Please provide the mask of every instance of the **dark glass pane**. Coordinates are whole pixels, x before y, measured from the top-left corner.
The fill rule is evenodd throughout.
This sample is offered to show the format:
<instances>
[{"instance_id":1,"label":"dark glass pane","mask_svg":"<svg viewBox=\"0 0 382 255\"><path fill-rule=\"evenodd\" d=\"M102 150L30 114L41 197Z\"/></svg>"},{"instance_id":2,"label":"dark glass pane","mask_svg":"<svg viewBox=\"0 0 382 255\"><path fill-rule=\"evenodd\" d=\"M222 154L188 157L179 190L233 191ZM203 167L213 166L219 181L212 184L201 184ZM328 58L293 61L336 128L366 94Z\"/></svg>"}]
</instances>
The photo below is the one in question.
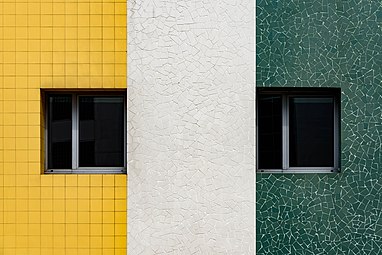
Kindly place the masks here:
<instances>
[{"instance_id":1,"label":"dark glass pane","mask_svg":"<svg viewBox=\"0 0 382 255\"><path fill-rule=\"evenodd\" d=\"M289 128L290 160L290 167L334 167L334 98L312 97L295 97L290 99Z\"/></svg>"},{"instance_id":2,"label":"dark glass pane","mask_svg":"<svg viewBox=\"0 0 382 255\"><path fill-rule=\"evenodd\" d=\"M48 98L48 169L72 169L72 95L49 95Z\"/></svg>"},{"instance_id":3,"label":"dark glass pane","mask_svg":"<svg viewBox=\"0 0 382 255\"><path fill-rule=\"evenodd\" d=\"M260 95L258 101L258 169L282 169L282 101L281 96L269 95Z\"/></svg>"},{"instance_id":4,"label":"dark glass pane","mask_svg":"<svg viewBox=\"0 0 382 255\"><path fill-rule=\"evenodd\" d=\"M124 100L122 96L81 96L79 99L79 167L124 167L124 134L125 130L124 121Z\"/></svg>"}]
</instances>

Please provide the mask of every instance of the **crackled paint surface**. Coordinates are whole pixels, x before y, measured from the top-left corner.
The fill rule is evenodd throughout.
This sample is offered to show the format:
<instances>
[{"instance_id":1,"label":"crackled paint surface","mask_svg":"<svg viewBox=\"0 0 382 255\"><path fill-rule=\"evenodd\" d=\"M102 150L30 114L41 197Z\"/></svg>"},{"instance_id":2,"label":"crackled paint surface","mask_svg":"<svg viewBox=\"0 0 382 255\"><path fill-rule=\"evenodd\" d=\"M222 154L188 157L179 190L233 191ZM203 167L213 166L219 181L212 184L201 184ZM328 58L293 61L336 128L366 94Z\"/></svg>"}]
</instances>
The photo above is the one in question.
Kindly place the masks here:
<instances>
[{"instance_id":1,"label":"crackled paint surface","mask_svg":"<svg viewBox=\"0 0 382 255\"><path fill-rule=\"evenodd\" d=\"M382 169L381 147L382 127L382 7L380 1L296 1L283 1L257 0L257 86L270 87L340 87L342 92L341 99L341 174L297 174L257 174L257 254L379 254L382 247Z\"/></svg>"},{"instance_id":2,"label":"crackled paint surface","mask_svg":"<svg viewBox=\"0 0 382 255\"><path fill-rule=\"evenodd\" d=\"M253 117L254 71L253 32L253 1L249 0L234 2L227 0L195 1L133 0L128 2L129 28L128 78L129 92L129 149L128 254L254 254L254 216Z\"/></svg>"}]
</instances>

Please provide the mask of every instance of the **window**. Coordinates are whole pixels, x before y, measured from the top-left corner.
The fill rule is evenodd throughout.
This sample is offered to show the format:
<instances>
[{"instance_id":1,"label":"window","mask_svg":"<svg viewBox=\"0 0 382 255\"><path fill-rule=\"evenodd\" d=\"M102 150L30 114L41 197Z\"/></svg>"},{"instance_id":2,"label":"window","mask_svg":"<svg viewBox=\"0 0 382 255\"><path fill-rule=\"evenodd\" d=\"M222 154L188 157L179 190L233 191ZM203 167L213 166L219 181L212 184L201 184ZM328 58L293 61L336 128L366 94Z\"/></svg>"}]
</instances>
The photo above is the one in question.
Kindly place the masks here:
<instances>
[{"instance_id":1,"label":"window","mask_svg":"<svg viewBox=\"0 0 382 255\"><path fill-rule=\"evenodd\" d=\"M51 93L46 93L46 100L46 173L126 173L126 128L125 95L112 93L108 94L52 93Z\"/></svg>"},{"instance_id":2,"label":"window","mask_svg":"<svg viewBox=\"0 0 382 255\"><path fill-rule=\"evenodd\" d=\"M259 171L291 173L304 172L335 172L339 170L339 103L340 93L338 89L319 89L311 90L294 89L274 90L265 88L257 90L257 166Z\"/></svg>"}]
</instances>

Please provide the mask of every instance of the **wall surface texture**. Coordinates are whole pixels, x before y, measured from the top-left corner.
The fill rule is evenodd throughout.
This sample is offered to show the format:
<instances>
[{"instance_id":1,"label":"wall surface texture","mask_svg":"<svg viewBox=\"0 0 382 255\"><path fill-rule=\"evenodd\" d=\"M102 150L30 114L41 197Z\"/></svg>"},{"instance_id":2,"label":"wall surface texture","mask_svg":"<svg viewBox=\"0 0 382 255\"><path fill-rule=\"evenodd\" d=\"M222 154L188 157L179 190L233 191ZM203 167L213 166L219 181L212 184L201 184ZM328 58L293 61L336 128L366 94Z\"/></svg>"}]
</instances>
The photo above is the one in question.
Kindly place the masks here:
<instances>
[{"instance_id":1,"label":"wall surface texture","mask_svg":"<svg viewBox=\"0 0 382 255\"><path fill-rule=\"evenodd\" d=\"M20 1L6 0L0 2L0 254L8 255L61 254L126 254L126 175L55 175L41 174L43 163L43 130L44 130L40 89L81 89L126 88L126 1L88 1L84 0L72 1Z\"/></svg>"},{"instance_id":2,"label":"wall surface texture","mask_svg":"<svg viewBox=\"0 0 382 255\"><path fill-rule=\"evenodd\" d=\"M302 1L298 0L282 1L257 0L257 86L266 87L332 87L341 88L341 174L257 174L257 254L380 254L382 243L382 159L381 153L382 119L382 9L380 1L361 0L357 1Z\"/></svg>"},{"instance_id":3,"label":"wall surface texture","mask_svg":"<svg viewBox=\"0 0 382 255\"><path fill-rule=\"evenodd\" d=\"M254 219L253 116L254 63L253 40L254 33L253 20L253 0L233 1L228 0L194 1L132 0L128 2L129 30L128 78L129 88L129 149L128 250L130 254L254 254Z\"/></svg>"}]
</instances>

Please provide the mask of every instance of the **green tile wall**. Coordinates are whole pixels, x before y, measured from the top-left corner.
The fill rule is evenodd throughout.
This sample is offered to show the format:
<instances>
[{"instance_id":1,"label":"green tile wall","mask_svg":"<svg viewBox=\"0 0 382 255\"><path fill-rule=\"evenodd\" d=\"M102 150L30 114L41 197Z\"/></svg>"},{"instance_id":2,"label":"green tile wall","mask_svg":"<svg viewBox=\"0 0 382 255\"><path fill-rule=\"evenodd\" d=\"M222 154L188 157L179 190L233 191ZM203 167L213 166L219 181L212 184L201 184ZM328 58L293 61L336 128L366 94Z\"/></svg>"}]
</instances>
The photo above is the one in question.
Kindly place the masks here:
<instances>
[{"instance_id":1,"label":"green tile wall","mask_svg":"<svg viewBox=\"0 0 382 255\"><path fill-rule=\"evenodd\" d=\"M257 87L341 87L341 174L257 174L257 254L315 254L382 254L382 69L382 2L375 0L257 0Z\"/></svg>"}]
</instances>

